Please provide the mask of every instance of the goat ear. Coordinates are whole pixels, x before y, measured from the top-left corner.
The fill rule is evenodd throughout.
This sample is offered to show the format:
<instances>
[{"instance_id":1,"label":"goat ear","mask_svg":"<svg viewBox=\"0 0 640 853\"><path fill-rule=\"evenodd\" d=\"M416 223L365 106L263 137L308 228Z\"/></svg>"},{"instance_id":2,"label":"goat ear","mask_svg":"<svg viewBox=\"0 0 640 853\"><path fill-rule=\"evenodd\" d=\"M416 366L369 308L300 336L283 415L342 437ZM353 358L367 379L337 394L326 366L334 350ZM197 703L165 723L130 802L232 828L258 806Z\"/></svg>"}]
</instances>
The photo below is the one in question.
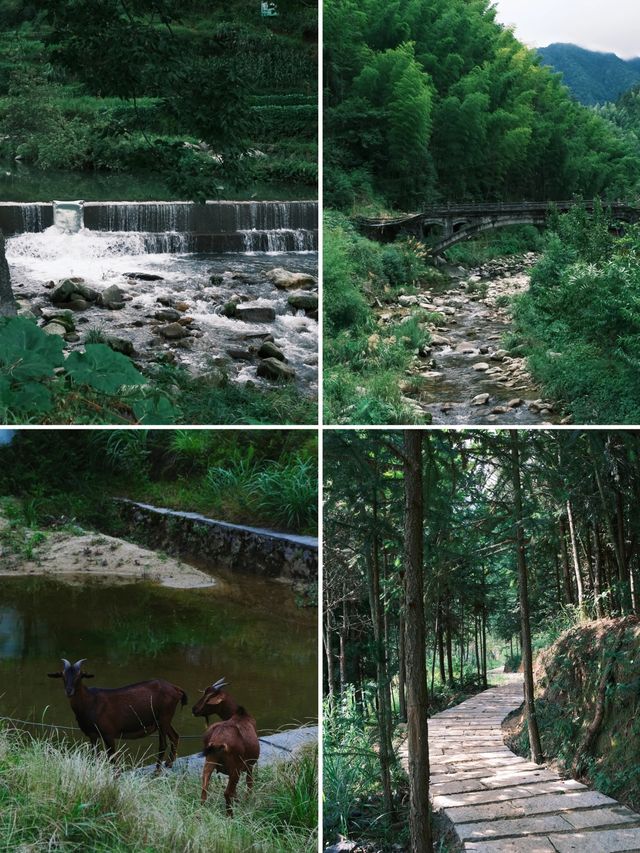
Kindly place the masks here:
<instances>
[{"instance_id":1,"label":"goat ear","mask_svg":"<svg viewBox=\"0 0 640 853\"><path fill-rule=\"evenodd\" d=\"M216 695L218 696L214 696L210 697L207 701L207 704L211 705L215 705L220 704L223 700L224 696Z\"/></svg>"},{"instance_id":2,"label":"goat ear","mask_svg":"<svg viewBox=\"0 0 640 853\"><path fill-rule=\"evenodd\" d=\"M56 672L54 673L49 673L48 672L47 677L52 678L62 678L64 673L60 672Z\"/></svg>"},{"instance_id":3,"label":"goat ear","mask_svg":"<svg viewBox=\"0 0 640 853\"><path fill-rule=\"evenodd\" d=\"M86 673L87 672L82 672L80 677L83 678L94 678L94 674Z\"/></svg>"}]
</instances>

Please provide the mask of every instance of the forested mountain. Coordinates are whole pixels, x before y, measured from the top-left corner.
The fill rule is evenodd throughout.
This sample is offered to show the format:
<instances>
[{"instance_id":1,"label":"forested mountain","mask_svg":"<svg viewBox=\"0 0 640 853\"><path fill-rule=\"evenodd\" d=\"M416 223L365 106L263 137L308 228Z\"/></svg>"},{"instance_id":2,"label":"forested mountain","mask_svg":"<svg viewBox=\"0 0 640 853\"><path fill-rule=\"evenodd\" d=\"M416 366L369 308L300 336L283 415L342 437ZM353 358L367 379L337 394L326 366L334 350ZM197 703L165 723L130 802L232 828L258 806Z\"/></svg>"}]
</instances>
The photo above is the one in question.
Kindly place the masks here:
<instances>
[{"instance_id":1,"label":"forested mountain","mask_svg":"<svg viewBox=\"0 0 640 853\"><path fill-rule=\"evenodd\" d=\"M409 210L435 200L474 200L557 199L575 194L622 196L637 183L640 164L626 135L574 101L558 75L542 65L539 56L519 43L513 34L497 23L489 0L356 0L327 0L325 7L325 136L326 203L347 208L374 200Z\"/></svg>"},{"instance_id":2,"label":"forested mountain","mask_svg":"<svg viewBox=\"0 0 640 853\"><path fill-rule=\"evenodd\" d=\"M544 64L563 75L563 80L580 103L590 106L614 101L624 92L640 82L640 58L625 60L612 53L597 52L588 50L573 44L556 43L537 50Z\"/></svg>"}]
</instances>

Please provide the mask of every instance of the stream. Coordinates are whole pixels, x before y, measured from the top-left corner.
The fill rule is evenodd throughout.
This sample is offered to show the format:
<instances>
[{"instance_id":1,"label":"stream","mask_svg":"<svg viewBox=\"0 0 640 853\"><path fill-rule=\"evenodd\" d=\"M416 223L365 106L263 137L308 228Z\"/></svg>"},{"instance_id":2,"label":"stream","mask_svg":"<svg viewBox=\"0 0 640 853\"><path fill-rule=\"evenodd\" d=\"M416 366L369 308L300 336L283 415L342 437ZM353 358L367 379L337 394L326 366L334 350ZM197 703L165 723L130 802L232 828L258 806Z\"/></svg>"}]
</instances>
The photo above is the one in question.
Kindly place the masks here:
<instances>
[{"instance_id":1,"label":"stream","mask_svg":"<svg viewBox=\"0 0 640 853\"><path fill-rule=\"evenodd\" d=\"M508 303L511 297L526 290L529 284L529 270L537 258L530 254L520 258L494 261L474 270L447 266L448 280L442 285L423 292L418 296L402 296L398 298L399 308L386 306L378 312L380 325L410 317L419 309L440 314L439 318L429 325L431 343L420 358L416 359L401 386L407 404L419 414L429 414L432 424L443 425L463 424L547 425L560 423L562 416L553 401L542 399L539 390L528 372L525 359L504 349L502 343L512 324Z\"/></svg>"},{"instance_id":2,"label":"stream","mask_svg":"<svg viewBox=\"0 0 640 853\"><path fill-rule=\"evenodd\" d=\"M24 231L8 238L6 249L14 291L22 313L34 317L49 332L63 336L68 350L81 347L97 333L115 340L110 344L142 365L146 362L172 362L200 375L222 370L235 382L268 388L272 380L258 375L260 345L270 340L294 370L291 376L302 393L311 397L317 393L318 351L317 303L314 311L317 267L316 237L314 230L315 206L300 202L237 203L226 202L198 208L184 203L106 204L87 206L87 215L97 226L72 232L53 225L42 228L41 217L51 215L46 205L15 205L2 213L8 218L16 212L22 216ZM306 284L278 288L268 275L274 268L305 276ZM95 295L92 299L60 300L58 293L61 282L74 282ZM115 295L115 299L100 304L105 291ZM200 231L177 231L182 226L198 228L201 219ZM230 317L230 303L241 309ZM223 233L210 234L214 226Z\"/></svg>"}]
</instances>

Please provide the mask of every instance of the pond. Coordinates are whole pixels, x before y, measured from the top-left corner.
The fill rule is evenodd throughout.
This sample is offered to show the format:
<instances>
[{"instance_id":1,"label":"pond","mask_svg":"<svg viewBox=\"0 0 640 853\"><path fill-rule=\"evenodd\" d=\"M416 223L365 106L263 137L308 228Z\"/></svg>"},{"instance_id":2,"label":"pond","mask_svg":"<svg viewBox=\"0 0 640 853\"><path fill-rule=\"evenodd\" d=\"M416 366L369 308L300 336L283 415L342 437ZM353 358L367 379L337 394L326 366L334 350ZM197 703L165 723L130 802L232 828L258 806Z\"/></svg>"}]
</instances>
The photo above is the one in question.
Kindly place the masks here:
<instances>
[{"instance_id":1,"label":"pond","mask_svg":"<svg viewBox=\"0 0 640 853\"><path fill-rule=\"evenodd\" d=\"M40 577L3 579L0 589L0 716L67 726L77 725L60 681L47 678L47 673L61 669L60 658L88 658L86 669L95 675L89 686L114 687L158 677L174 682L188 693L188 706L177 709L173 724L182 737L178 754L198 753L205 720L191 716L191 709L202 689L223 675L229 681L231 694L255 716L261 733L270 733L299 722L317 719L317 624L315 610L298 608L288 587L256 578L222 577L220 585L204 590L174 590L143 583L114 585L95 584L71 585ZM157 736L126 743L129 757L144 762L157 747ZM43 730L27 728L40 737ZM65 733L86 740L80 733Z\"/></svg>"}]
</instances>

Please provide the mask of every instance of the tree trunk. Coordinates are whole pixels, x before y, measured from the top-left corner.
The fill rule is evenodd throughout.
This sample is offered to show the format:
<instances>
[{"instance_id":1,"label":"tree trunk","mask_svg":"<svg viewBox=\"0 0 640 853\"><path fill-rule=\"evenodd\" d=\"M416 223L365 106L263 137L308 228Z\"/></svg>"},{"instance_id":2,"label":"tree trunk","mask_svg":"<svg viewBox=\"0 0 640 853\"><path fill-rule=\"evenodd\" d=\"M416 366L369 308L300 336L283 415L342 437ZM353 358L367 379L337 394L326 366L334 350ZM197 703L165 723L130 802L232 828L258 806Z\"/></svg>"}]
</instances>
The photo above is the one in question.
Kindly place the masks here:
<instances>
[{"instance_id":1,"label":"tree trunk","mask_svg":"<svg viewBox=\"0 0 640 853\"><path fill-rule=\"evenodd\" d=\"M535 710L531 639L529 609L527 570L525 548L524 521L520 467L520 452L518 430L509 430L511 449L511 478L514 495L514 519L517 556L521 622L521 635L524 676L524 689L526 713L532 757L536 764L542 764L543 757Z\"/></svg>"},{"instance_id":2,"label":"tree trunk","mask_svg":"<svg viewBox=\"0 0 640 853\"><path fill-rule=\"evenodd\" d=\"M576 585L579 609L583 614L584 602L584 593L582 577L579 561L577 542L571 502L568 500L566 504L567 518L568 522L572 556Z\"/></svg>"},{"instance_id":3,"label":"tree trunk","mask_svg":"<svg viewBox=\"0 0 640 853\"><path fill-rule=\"evenodd\" d=\"M443 612L440 602L438 606L437 631L437 635L439 659L439 666L441 682L442 686L446 685L446 678L444 658L443 624Z\"/></svg>"},{"instance_id":4,"label":"tree trunk","mask_svg":"<svg viewBox=\"0 0 640 853\"><path fill-rule=\"evenodd\" d=\"M0 317L5 317L16 316L17 308L11 285L10 273L5 252L5 240L4 235L0 231Z\"/></svg>"},{"instance_id":5,"label":"tree trunk","mask_svg":"<svg viewBox=\"0 0 640 853\"><path fill-rule=\"evenodd\" d=\"M447 665L448 683L453 686L454 683L453 661L452 654L452 639L451 616L449 607L447 604L447 616L445 626L445 639L446 643Z\"/></svg>"},{"instance_id":6,"label":"tree trunk","mask_svg":"<svg viewBox=\"0 0 640 853\"><path fill-rule=\"evenodd\" d=\"M598 539L597 530L595 524L591 532L592 537L593 569L594 591L596 618L600 619L604 618L604 613L601 595L602 591L601 559L600 546Z\"/></svg>"},{"instance_id":7,"label":"tree trunk","mask_svg":"<svg viewBox=\"0 0 640 853\"><path fill-rule=\"evenodd\" d=\"M405 631L405 622L404 615L401 611L399 619L398 638L399 673L398 678L399 706L399 720L405 723L407 718L406 703L406 675L404 635Z\"/></svg>"},{"instance_id":8,"label":"tree trunk","mask_svg":"<svg viewBox=\"0 0 640 853\"><path fill-rule=\"evenodd\" d=\"M429 804L429 763L427 711L423 565L422 433L418 430L404 430L405 547L405 642L407 685L407 723L410 797L409 824L412 853L432 853L432 843Z\"/></svg>"},{"instance_id":9,"label":"tree trunk","mask_svg":"<svg viewBox=\"0 0 640 853\"><path fill-rule=\"evenodd\" d=\"M327 689L329 699L333 700L335 689L335 681L333 655L332 642L332 634L331 627L329 623L329 615L327 614L325 621L325 629L323 632L326 663Z\"/></svg>"},{"instance_id":10,"label":"tree trunk","mask_svg":"<svg viewBox=\"0 0 640 853\"><path fill-rule=\"evenodd\" d=\"M573 604L573 596L567 548L566 539L566 526L564 516L559 519L559 533L561 550L563 574L564 594L566 604Z\"/></svg>"},{"instance_id":11,"label":"tree trunk","mask_svg":"<svg viewBox=\"0 0 640 853\"><path fill-rule=\"evenodd\" d=\"M377 497L374 493L372 504L373 508L373 526L369 565L369 596L375 647L378 711L379 735L379 759L385 812L391 821L395 819L395 810L391 782L391 764L393 755L391 717L390 685L388 675L386 650L384 646L384 621L382 609L377 527L378 523L377 512Z\"/></svg>"},{"instance_id":12,"label":"tree trunk","mask_svg":"<svg viewBox=\"0 0 640 853\"><path fill-rule=\"evenodd\" d=\"M343 586L342 618L339 636L339 663L340 691L343 692L348 681L347 673L346 652L348 637L348 607L346 599L346 591Z\"/></svg>"}]
</instances>

